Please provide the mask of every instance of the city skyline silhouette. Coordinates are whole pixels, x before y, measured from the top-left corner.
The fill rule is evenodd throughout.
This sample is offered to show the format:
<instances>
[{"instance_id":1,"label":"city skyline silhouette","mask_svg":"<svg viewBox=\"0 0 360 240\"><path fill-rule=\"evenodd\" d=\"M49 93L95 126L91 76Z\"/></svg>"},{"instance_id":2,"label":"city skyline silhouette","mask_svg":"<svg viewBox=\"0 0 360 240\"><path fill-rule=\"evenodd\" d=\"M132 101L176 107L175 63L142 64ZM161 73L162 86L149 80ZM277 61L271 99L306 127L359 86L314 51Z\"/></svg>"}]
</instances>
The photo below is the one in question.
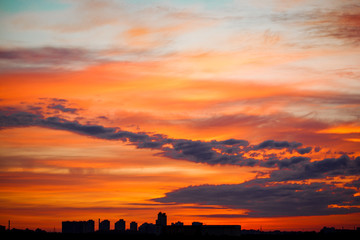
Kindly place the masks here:
<instances>
[{"instance_id":1,"label":"city skyline silhouette","mask_svg":"<svg viewBox=\"0 0 360 240\"><path fill-rule=\"evenodd\" d=\"M310 239L327 239L332 237L353 238L360 236L360 227L352 229L336 229L333 227L323 227L319 232L311 231L264 231L261 229L256 230L248 229L242 229L240 225L208 225L198 222L194 222L190 225L186 225L179 221L171 224L167 224L167 213L159 212L154 223L142 223L138 229L138 224L134 221L130 222L129 228L126 228L126 220L120 219L114 223L114 228L111 228L110 220L104 219L105 220L98 219L97 229L96 229L94 220L80 221L62 221L62 232L47 232L38 228L36 231L27 229L23 230L14 228L10 230L10 220L7 230L4 226L0 226L0 236L11 239L15 237L57 239L113 239L119 237L126 239L136 239L144 237L156 239L170 238L194 237L208 239L208 238L215 239L239 238L243 239L251 238L255 236L259 239L277 239L284 238L301 239L305 238Z\"/></svg>"},{"instance_id":2,"label":"city skyline silhouette","mask_svg":"<svg viewBox=\"0 0 360 240\"><path fill-rule=\"evenodd\" d=\"M62 221L62 227L60 232L65 233L93 233L97 231L100 232L107 232L111 231L120 232L124 232L128 231L133 232L154 233L156 227L158 232L164 227L175 227L173 228L190 227L198 228L201 227L227 227L236 228L239 232L243 231L251 233L252 232L264 232L261 225L259 229L250 229L246 230L241 228L241 225L208 225L205 223L193 221L190 225L185 225L180 221L170 223L172 224L167 224L167 217L166 213L160 211L157 215L157 219L152 223L145 222L141 224L138 229L138 224L135 220L127 223L124 219L120 219L113 223L113 228L109 219L98 219L97 223L91 219L83 221L70 220ZM324 226L317 232L333 232L337 231L344 230L343 225L340 230L333 227ZM11 228L11 222L9 219L7 227L0 225L0 231L4 232L5 230L9 231L17 228ZM360 231L360 227L353 226L353 229L345 229L345 231ZM271 230L276 232L280 232L280 230ZM44 231L38 228L36 229L38 230ZM300 232L307 232L305 231L297 231ZM307 231L310 232L316 232L314 231Z\"/></svg>"}]
</instances>

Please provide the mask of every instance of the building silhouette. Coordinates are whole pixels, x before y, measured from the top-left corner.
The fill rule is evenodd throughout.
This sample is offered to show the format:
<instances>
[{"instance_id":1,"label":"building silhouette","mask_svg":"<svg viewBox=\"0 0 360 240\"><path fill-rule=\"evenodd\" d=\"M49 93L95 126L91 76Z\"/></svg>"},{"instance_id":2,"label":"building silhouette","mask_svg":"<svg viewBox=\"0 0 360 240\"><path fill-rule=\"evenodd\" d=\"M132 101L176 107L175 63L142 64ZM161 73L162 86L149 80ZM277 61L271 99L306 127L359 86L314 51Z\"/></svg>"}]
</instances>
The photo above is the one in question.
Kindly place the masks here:
<instances>
[{"instance_id":1,"label":"building silhouette","mask_svg":"<svg viewBox=\"0 0 360 240\"><path fill-rule=\"evenodd\" d=\"M166 213L159 212L157 216L156 223L144 223L138 228L138 224L134 221L130 223L130 232L134 233L139 232L143 234L162 235L161 234L175 236L173 235L194 236L239 236L241 233L241 225L205 225L200 222L193 222L192 225L184 225L184 223L179 221L170 225L167 225L167 217ZM66 221L62 222L62 233L90 233L94 232L94 220L89 220L87 221ZM119 219L114 225L116 232L121 233L119 232L125 233L126 229L126 223L123 219ZM110 231L110 220L104 220L100 222L99 218L99 232L106 232ZM334 231L334 228L324 228L321 232L327 232Z\"/></svg>"},{"instance_id":2,"label":"building silhouette","mask_svg":"<svg viewBox=\"0 0 360 240\"><path fill-rule=\"evenodd\" d=\"M137 223L133 221L133 222L130 223L130 231L136 232L138 227L138 224Z\"/></svg>"},{"instance_id":3,"label":"building silhouette","mask_svg":"<svg viewBox=\"0 0 360 240\"><path fill-rule=\"evenodd\" d=\"M94 228L95 224L93 220L89 220L87 221L63 221L62 224L62 233L90 233L94 232Z\"/></svg>"},{"instance_id":4,"label":"building silhouette","mask_svg":"<svg viewBox=\"0 0 360 240\"><path fill-rule=\"evenodd\" d=\"M239 236L241 233L241 226L239 225L188 225L172 224L174 225L164 227L162 230L162 233L168 235L175 235L196 236Z\"/></svg>"},{"instance_id":5,"label":"building silhouette","mask_svg":"<svg viewBox=\"0 0 360 240\"><path fill-rule=\"evenodd\" d=\"M99 231L109 231L110 229L110 221L108 220L104 220L100 222L99 225Z\"/></svg>"},{"instance_id":6,"label":"building silhouette","mask_svg":"<svg viewBox=\"0 0 360 240\"><path fill-rule=\"evenodd\" d=\"M202 226L201 227L201 233L202 235L219 236L239 236L241 233L241 226L239 225L204 225Z\"/></svg>"},{"instance_id":7,"label":"building silhouette","mask_svg":"<svg viewBox=\"0 0 360 240\"><path fill-rule=\"evenodd\" d=\"M202 226L184 225L177 225L173 224L175 225L168 226L163 229L163 234L168 235L172 235L189 236L201 236L201 234Z\"/></svg>"},{"instance_id":8,"label":"building silhouette","mask_svg":"<svg viewBox=\"0 0 360 240\"><path fill-rule=\"evenodd\" d=\"M118 219L120 220L116 222L115 225L115 230L118 231L124 232L126 228L126 222L122 219Z\"/></svg>"},{"instance_id":9,"label":"building silhouette","mask_svg":"<svg viewBox=\"0 0 360 240\"><path fill-rule=\"evenodd\" d=\"M202 226L203 224L204 223L198 222L192 222L192 226Z\"/></svg>"},{"instance_id":10,"label":"building silhouette","mask_svg":"<svg viewBox=\"0 0 360 240\"><path fill-rule=\"evenodd\" d=\"M175 223L171 223L171 226L184 226L184 223L179 221Z\"/></svg>"},{"instance_id":11,"label":"building silhouette","mask_svg":"<svg viewBox=\"0 0 360 240\"><path fill-rule=\"evenodd\" d=\"M156 225L159 226L166 226L167 224L167 217L166 213L159 212L158 215L158 219L156 221Z\"/></svg>"},{"instance_id":12,"label":"building silhouette","mask_svg":"<svg viewBox=\"0 0 360 240\"><path fill-rule=\"evenodd\" d=\"M156 225L152 223L148 223L146 222L142 224L139 228L139 232L147 234L152 234L159 235L161 232L161 226Z\"/></svg>"}]
</instances>

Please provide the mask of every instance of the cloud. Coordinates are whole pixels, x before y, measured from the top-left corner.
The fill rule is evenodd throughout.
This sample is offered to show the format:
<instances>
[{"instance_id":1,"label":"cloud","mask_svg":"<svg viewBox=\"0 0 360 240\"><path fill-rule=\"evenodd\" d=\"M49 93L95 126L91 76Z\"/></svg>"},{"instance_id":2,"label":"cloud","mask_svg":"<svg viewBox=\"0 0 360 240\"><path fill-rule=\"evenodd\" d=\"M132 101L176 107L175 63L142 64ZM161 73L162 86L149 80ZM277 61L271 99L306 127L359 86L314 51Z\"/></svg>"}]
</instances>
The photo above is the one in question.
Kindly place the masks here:
<instances>
[{"instance_id":1,"label":"cloud","mask_svg":"<svg viewBox=\"0 0 360 240\"><path fill-rule=\"evenodd\" d=\"M253 166L259 163L259 160L243 157L242 153L246 151L243 147L249 144L244 140L231 139L219 142L215 141L208 142L202 141L196 141L184 139L174 139L161 135L153 135L146 133L135 133L127 131L122 131L118 128L109 128L99 125L82 124L77 121L70 121L57 116L44 118L41 114L27 113L29 112L15 111L10 112L3 111L0 117L0 127L40 126L49 128L69 131L84 135L103 139L124 141L141 148L158 149L162 151L159 154L170 158L210 164L210 165L221 164L228 164L244 166ZM169 143L172 147L164 146ZM283 144L282 147L287 147L287 144ZM251 149L252 145L247 147ZM220 152L215 149L221 149Z\"/></svg>"},{"instance_id":2,"label":"cloud","mask_svg":"<svg viewBox=\"0 0 360 240\"><path fill-rule=\"evenodd\" d=\"M324 37L330 37L342 40L355 45L359 45L360 41L360 37L359 33L360 29L360 5L356 4L352 4L354 5L349 5L345 6L341 9L324 13L319 15L319 18L322 20L318 25L313 27L315 31L319 36Z\"/></svg>"},{"instance_id":3,"label":"cloud","mask_svg":"<svg viewBox=\"0 0 360 240\"><path fill-rule=\"evenodd\" d=\"M258 163L258 160L242 157L242 154L233 155L229 155L222 153L217 152L219 151L214 150L214 147L219 147L220 144L223 149L229 149L216 141L209 142L197 141L181 139L170 139L170 142L173 146L173 148L166 149L162 154L164 156L176 159L184 159L196 162L207 163L211 165L220 164L230 164L244 166L253 166ZM237 141L241 144L245 144L244 140ZM229 142L234 142L234 140L230 138Z\"/></svg>"},{"instance_id":4,"label":"cloud","mask_svg":"<svg viewBox=\"0 0 360 240\"><path fill-rule=\"evenodd\" d=\"M70 113L74 114L77 113L78 109L74 108L70 108L63 106L65 105L59 104L52 104L47 107L50 109L58 110L62 112L67 113L67 112Z\"/></svg>"},{"instance_id":5,"label":"cloud","mask_svg":"<svg viewBox=\"0 0 360 240\"><path fill-rule=\"evenodd\" d=\"M43 47L38 48L22 48L4 49L0 49L0 60L8 64L12 63L17 64L21 66L39 66L44 65L49 66L49 65L53 66L58 65L71 64L83 62L94 62L96 58L95 52L83 49L77 48Z\"/></svg>"},{"instance_id":6,"label":"cloud","mask_svg":"<svg viewBox=\"0 0 360 240\"><path fill-rule=\"evenodd\" d=\"M17 112L7 113L7 114L2 112L0 116L0 128L13 127L40 126L55 129L64 130L80 134L103 139L114 140L119 140L128 141L135 143L138 141L144 141L150 139L148 135L139 133L134 133L125 131L121 131L116 128L110 128L104 127L100 125L86 125L82 124L77 121L71 121L58 117L49 117L45 118L39 114L35 114L27 112L23 112L15 111Z\"/></svg>"},{"instance_id":7,"label":"cloud","mask_svg":"<svg viewBox=\"0 0 360 240\"><path fill-rule=\"evenodd\" d=\"M287 169L297 168L298 166L304 162L308 162L312 159L308 158L299 156L295 156L288 159L288 158L283 159L281 160L276 157L276 154L274 157L270 157L269 160L260 162L260 166L265 167L276 167L276 166L280 169L286 168Z\"/></svg>"},{"instance_id":8,"label":"cloud","mask_svg":"<svg viewBox=\"0 0 360 240\"><path fill-rule=\"evenodd\" d=\"M11 114L7 114L3 112L0 113L0 129L4 128L13 127L17 127L34 126L38 124L38 121L41 117L41 115L27 112L16 111L14 112L9 113Z\"/></svg>"},{"instance_id":9,"label":"cloud","mask_svg":"<svg viewBox=\"0 0 360 240\"><path fill-rule=\"evenodd\" d=\"M345 186L350 187L354 187L358 189L359 191L360 189L360 178L356 180L353 180L353 181L346 184L345 185Z\"/></svg>"},{"instance_id":10,"label":"cloud","mask_svg":"<svg viewBox=\"0 0 360 240\"><path fill-rule=\"evenodd\" d=\"M227 164L250 165L254 165L257 161L250 159L246 159L238 155L228 156L225 154L219 153L212 148L216 146L222 146L223 143L215 141L207 142L179 139L172 139L162 135L152 135L145 133L135 133L121 130L117 128L109 128L99 125L82 124L77 121L71 121L58 117L45 117L41 115L27 112L17 111L9 112L3 111L0 117L0 128L10 127L39 126L55 129L71 131L80 134L103 139L124 141L134 145L139 148L162 149L162 155L176 159L180 159L211 164ZM247 141L231 139L226 141L225 140L226 145L230 144L239 146L248 145ZM164 144L171 144L173 148L163 147ZM222 147L226 149L227 145Z\"/></svg>"},{"instance_id":11,"label":"cloud","mask_svg":"<svg viewBox=\"0 0 360 240\"><path fill-rule=\"evenodd\" d=\"M289 159L285 159L278 162L278 165L280 169L285 168L295 168L300 164L304 162L309 162L310 160L310 158L300 157L292 157Z\"/></svg>"},{"instance_id":12,"label":"cloud","mask_svg":"<svg viewBox=\"0 0 360 240\"><path fill-rule=\"evenodd\" d=\"M360 157L356 157L353 161L346 155L344 155L338 158L329 158L318 161L311 162L307 161L302 161L294 168L282 169L273 171L270 175L270 179L268 180L275 181L304 180L307 179L320 179L328 177L343 176L350 176L354 175L356 176L360 174Z\"/></svg>"},{"instance_id":13,"label":"cloud","mask_svg":"<svg viewBox=\"0 0 360 240\"><path fill-rule=\"evenodd\" d=\"M34 113L38 114L41 118L43 113L46 112L47 115L52 114L67 113L74 114L78 114L78 111L82 110L81 108L69 107L73 105L74 104L69 103L68 100L59 98L39 98L38 97L39 101L30 103L28 102L22 102L20 107L25 113L25 109L30 113L34 114ZM15 112L20 110L12 109L14 110L8 110Z\"/></svg>"},{"instance_id":14,"label":"cloud","mask_svg":"<svg viewBox=\"0 0 360 240\"><path fill-rule=\"evenodd\" d=\"M164 135L141 132L124 131L115 127L106 127L95 124L84 124L78 121L71 121L59 116L44 117L38 109L35 113L22 111L15 108L6 108L0 111L0 129L16 127L38 126L47 128L63 130L91 137L110 140L119 140L138 147L157 150L156 154L173 159L178 159L213 165L222 164L241 166L257 166L272 168L268 178L257 179L240 184L224 185L211 185L191 186L166 193L164 197L152 200L161 203L191 203L203 205L214 205L247 210L243 217L262 217L303 216L337 214L360 212L357 207L360 203L359 197L353 195L357 192L354 188L358 187L358 180L347 184L345 188L331 186L324 183L300 184L292 184L285 182L312 179L322 179L327 177L344 176L360 176L360 157L352 158L346 155L336 158L329 158L318 161L311 161L310 157L296 156L285 158L269 154L265 161L249 157L248 153L257 153L262 154L267 149L293 150L300 153L310 152L312 148L299 148L303 145L298 142L268 140L256 145L251 145L247 140L231 139L220 141L195 141L187 139L178 139L170 138ZM51 100L50 106L61 105L64 110L66 101L61 100ZM72 173L78 173L78 169L74 168Z\"/></svg>"},{"instance_id":15,"label":"cloud","mask_svg":"<svg viewBox=\"0 0 360 240\"><path fill-rule=\"evenodd\" d=\"M58 103L64 103L68 102L68 100L60 98L39 98L39 100L52 101Z\"/></svg>"},{"instance_id":16,"label":"cloud","mask_svg":"<svg viewBox=\"0 0 360 240\"><path fill-rule=\"evenodd\" d=\"M221 141L218 143L226 145L232 145L247 146L249 145L249 142L245 140L229 139L227 140Z\"/></svg>"},{"instance_id":17,"label":"cloud","mask_svg":"<svg viewBox=\"0 0 360 240\"><path fill-rule=\"evenodd\" d=\"M111 134L115 133L116 129L112 128L106 128L102 126L98 125L83 125L76 121L68 121L64 119L57 117L50 117L43 119L39 119L38 124L41 126L47 127L55 129L66 130L77 133L92 136L96 136L96 137L108 139Z\"/></svg>"},{"instance_id":18,"label":"cloud","mask_svg":"<svg viewBox=\"0 0 360 240\"><path fill-rule=\"evenodd\" d=\"M312 147L308 147L304 148L296 149L296 150L298 153L304 155L302 154L310 153L312 151Z\"/></svg>"},{"instance_id":19,"label":"cloud","mask_svg":"<svg viewBox=\"0 0 360 240\"><path fill-rule=\"evenodd\" d=\"M102 62L106 61L99 51L89 50L82 48L49 47L39 47L35 48L14 48L0 49L0 71L7 71L23 69L31 70L50 68L56 69L60 68L64 68L73 69L74 67L79 68L88 65Z\"/></svg>"},{"instance_id":20,"label":"cloud","mask_svg":"<svg viewBox=\"0 0 360 240\"><path fill-rule=\"evenodd\" d=\"M267 140L253 147L254 150L265 149L284 149L284 148L292 150L302 146L302 143L294 142L281 141Z\"/></svg>"},{"instance_id":21,"label":"cloud","mask_svg":"<svg viewBox=\"0 0 360 240\"><path fill-rule=\"evenodd\" d=\"M0 59L7 60L30 63L32 62L47 63L45 62L60 63L70 61L75 61L84 60L89 53L83 49L73 48L65 48L45 47L40 48L27 48L5 49L0 49Z\"/></svg>"},{"instance_id":22,"label":"cloud","mask_svg":"<svg viewBox=\"0 0 360 240\"><path fill-rule=\"evenodd\" d=\"M272 20L283 23L288 21L297 23L300 27L303 27L308 36L320 38L330 38L339 40L346 44L349 44L353 46L358 46L360 42L360 37L359 33L360 29L360 6L358 3L350 4L345 2L341 3L340 2L326 9L322 7L290 14L286 12L283 12L273 15Z\"/></svg>"},{"instance_id":23,"label":"cloud","mask_svg":"<svg viewBox=\"0 0 360 240\"><path fill-rule=\"evenodd\" d=\"M360 212L360 208L356 207L360 202L360 197L354 197L356 190L342 188L338 188L322 183L314 183L306 185L296 184L275 184L271 185L259 184L250 181L242 184L226 185L210 185L190 186L166 193L165 197L153 199L154 201L164 203L194 203L204 205L218 205L238 209L244 209L248 212L241 217L271 217L294 216L308 216L351 213L356 212ZM333 207L335 206L344 206L342 207Z\"/></svg>"},{"instance_id":24,"label":"cloud","mask_svg":"<svg viewBox=\"0 0 360 240\"><path fill-rule=\"evenodd\" d=\"M200 163L215 165L259 166L270 168L279 168L271 173L271 181L299 180L303 179L322 178L329 176L354 175L360 174L360 156L353 161L346 155L336 159L325 159L321 161L310 162L310 158L298 156L293 156L289 158L284 158L279 155L274 154L266 155L263 149L271 149L286 150L291 153L294 149L301 154L311 151L311 147L301 148L302 144L298 142L293 142L269 140L263 142L257 145L249 145L248 141L244 140L230 139L222 141L197 141L186 139L179 139L169 138L165 135L142 132L136 132L124 131L119 128L111 127L105 127L101 125L91 124L84 124L78 121L72 121L56 116L45 117L38 111L34 113L12 109L0 111L0 128L33 126L37 126L68 131L86 136L110 140L119 140L140 148L159 150L156 154L174 159L185 160ZM73 109L64 107L60 102L59 104L49 104L61 109L62 112L71 111L77 111Z\"/></svg>"}]
</instances>

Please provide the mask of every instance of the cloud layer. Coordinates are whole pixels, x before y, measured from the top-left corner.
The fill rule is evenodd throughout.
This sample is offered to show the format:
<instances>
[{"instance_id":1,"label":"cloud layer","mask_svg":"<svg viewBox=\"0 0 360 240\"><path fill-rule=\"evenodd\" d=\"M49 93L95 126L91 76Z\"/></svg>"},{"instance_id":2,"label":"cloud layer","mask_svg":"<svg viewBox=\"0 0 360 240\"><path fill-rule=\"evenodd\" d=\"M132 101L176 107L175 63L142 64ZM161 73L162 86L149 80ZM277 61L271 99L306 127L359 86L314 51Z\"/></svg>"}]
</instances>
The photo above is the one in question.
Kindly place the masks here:
<instances>
[{"instance_id":1,"label":"cloud layer","mask_svg":"<svg viewBox=\"0 0 360 240\"><path fill-rule=\"evenodd\" d=\"M73 132L79 134L91 137L110 140L119 140L135 146L138 148L144 148L158 150L160 155L171 158L213 165L220 164L243 166L260 166L274 169L270 178L274 181L284 181L293 180L316 179L323 178L327 176L350 176L360 174L360 157L356 157L351 160L346 154L337 159L324 159L320 161L313 161L308 157L300 156L312 151L313 147L302 147L303 143L294 142L267 140L255 145L251 145L247 140L231 139L220 141L215 140L209 141L198 141L186 139L180 139L170 138L164 135L141 132L136 132L124 131L118 128L86 123L84 124L75 120L67 120L66 118L55 115L45 117L39 109L34 113L27 111L21 111L14 109L4 109L0 115L0 128L36 126ZM56 99L46 107L53 110L57 113L76 114L79 109L65 106L60 100ZM267 155L265 150L274 150L283 150L284 152L293 156L287 157L282 154L274 154Z\"/></svg>"},{"instance_id":2,"label":"cloud layer","mask_svg":"<svg viewBox=\"0 0 360 240\"><path fill-rule=\"evenodd\" d=\"M179 159L210 164L229 164L251 166L260 165L271 167L276 166L289 166L303 160L295 159L273 159L271 164L262 162L253 158L244 157L244 154L250 151L256 151L266 149L282 149L290 151L296 150L302 152L301 143L281 141L268 140L256 145L251 145L245 140L230 139L223 141L218 141L214 140L210 142L168 138L167 136L157 134L153 135L145 133L136 133L127 131L123 131L118 128L110 128L99 125L82 124L77 121L70 121L57 116L45 117L39 113L34 113L19 111L3 112L0 117L0 128L13 127L38 126L69 131L84 135L103 139L114 140L120 140L134 145L139 148L148 148L161 150L162 155L175 159ZM52 104L47 107L65 112L73 113L77 111L75 108L67 108L60 104L56 105Z\"/></svg>"},{"instance_id":3,"label":"cloud layer","mask_svg":"<svg viewBox=\"0 0 360 240\"><path fill-rule=\"evenodd\" d=\"M195 203L205 205L218 205L246 210L245 215L238 215L235 217L272 217L295 216L308 216L340 214L359 212L360 197L353 197L356 191L352 189L338 188L323 183L301 184L279 184L265 185L266 180L256 181L256 180L241 184L233 185L210 185L192 186L180 189L167 193L165 197L154 199L154 201L165 203Z\"/></svg>"},{"instance_id":4,"label":"cloud layer","mask_svg":"<svg viewBox=\"0 0 360 240\"><path fill-rule=\"evenodd\" d=\"M250 144L247 140L236 139L204 141L170 138L164 135L142 132L125 131L115 127L108 127L98 124L91 124L83 118L82 122L75 120L68 120L68 116L77 116L80 109L72 106L66 99L41 99L49 103L42 107L28 106L27 111L9 107L0 110L0 129L35 126L66 131L90 137L108 140L118 140L140 148L156 150L156 154L170 158L212 165L232 165L253 167L258 166L270 169L268 178L257 179L240 184L224 185L210 185L190 186L166 193L164 197L151 200L162 203L186 203L205 205L218 205L235 209L244 209L246 213L236 217L270 217L293 216L306 216L353 213L359 211L360 198L354 196L358 179L343 187L338 187L324 183L298 184L288 183L288 181L296 181L314 179L324 179L330 177L360 176L360 157L352 158L346 155L336 158L328 158L316 161L312 161L310 157L303 155L313 151L312 147L304 147L302 143L285 141L267 140L255 145ZM283 151L282 154L271 154L267 156L266 151ZM206 217L218 217L210 215Z\"/></svg>"}]
</instances>

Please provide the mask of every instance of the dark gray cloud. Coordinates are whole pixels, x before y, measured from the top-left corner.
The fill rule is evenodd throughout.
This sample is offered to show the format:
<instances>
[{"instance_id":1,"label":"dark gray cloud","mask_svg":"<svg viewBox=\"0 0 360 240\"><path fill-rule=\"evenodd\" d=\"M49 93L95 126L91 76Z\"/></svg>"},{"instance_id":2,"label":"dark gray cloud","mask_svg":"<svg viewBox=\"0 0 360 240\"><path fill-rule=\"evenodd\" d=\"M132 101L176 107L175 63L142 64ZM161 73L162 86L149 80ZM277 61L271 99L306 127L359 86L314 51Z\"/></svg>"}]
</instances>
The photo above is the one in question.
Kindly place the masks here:
<instances>
[{"instance_id":1,"label":"dark gray cloud","mask_svg":"<svg viewBox=\"0 0 360 240\"><path fill-rule=\"evenodd\" d=\"M304 155L302 154L310 153L312 151L312 147L308 147L304 148L296 149L296 150L298 153Z\"/></svg>"},{"instance_id":2,"label":"dark gray cloud","mask_svg":"<svg viewBox=\"0 0 360 240\"><path fill-rule=\"evenodd\" d=\"M60 98L39 98L39 100L51 101L53 102L60 103L64 103L68 102L68 100Z\"/></svg>"},{"instance_id":3,"label":"dark gray cloud","mask_svg":"<svg viewBox=\"0 0 360 240\"><path fill-rule=\"evenodd\" d=\"M13 127L40 126L49 128L69 131L84 135L103 139L129 141L133 143L140 141L149 141L153 140L147 135L142 133L134 133L126 131L121 131L117 128L110 128L104 127L100 125L86 125L82 124L77 121L71 121L58 117L51 117L45 118L39 114L35 114L27 112L16 111L14 112L0 113L0 128Z\"/></svg>"},{"instance_id":4,"label":"dark gray cloud","mask_svg":"<svg viewBox=\"0 0 360 240\"><path fill-rule=\"evenodd\" d=\"M208 142L188 140L184 139L168 139L169 143L173 144L173 148L167 148L161 155L175 159L183 159L201 163L207 163L212 165L221 164L228 164L244 166L252 166L256 165L260 161L253 159L243 157L242 154L232 155L228 155L225 153L219 152L213 149L214 147L218 148L227 149L233 149L232 147L228 148L219 142L215 141ZM243 139L238 142L244 144ZM237 149L238 153L241 149ZM235 140L230 140L231 143Z\"/></svg>"},{"instance_id":5,"label":"dark gray cloud","mask_svg":"<svg viewBox=\"0 0 360 240\"><path fill-rule=\"evenodd\" d=\"M260 166L267 167L276 167L276 166L280 169L286 168L287 169L295 169L299 167L299 165L303 164L304 162L308 162L312 159L306 157L296 156L289 158L281 159L280 161L276 156L272 158L271 158L266 161L262 161L260 164Z\"/></svg>"},{"instance_id":6,"label":"dark gray cloud","mask_svg":"<svg viewBox=\"0 0 360 240\"><path fill-rule=\"evenodd\" d=\"M99 116L96 118L100 119L109 120L106 116Z\"/></svg>"},{"instance_id":7,"label":"dark gray cloud","mask_svg":"<svg viewBox=\"0 0 360 240\"><path fill-rule=\"evenodd\" d=\"M39 119L37 123L41 126L47 127L55 129L66 130L77 133L85 135L97 137L99 138L110 139L112 138L112 134L115 134L116 129L114 128L108 128L98 125L83 125L76 121L70 121L57 117L50 117L43 119Z\"/></svg>"},{"instance_id":8,"label":"dark gray cloud","mask_svg":"<svg viewBox=\"0 0 360 240\"><path fill-rule=\"evenodd\" d=\"M296 180L315 179L319 179L327 177L344 176L350 176L354 175L356 176L360 174L360 156L352 160L346 155L344 155L338 158L330 158L312 162L307 161L303 161L299 162L296 167L285 169L276 170L271 173L270 178L271 181L283 181Z\"/></svg>"},{"instance_id":9,"label":"dark gray cloud","mask_svg":"<svg viewBox=\"0 0 360 240\"><path fill-rule=\"evenodd\" d=\"M65 113L70 113L74 114L77 113L78 109L77 108L73 108L65 107L64 105L60 104L52 104L47 107L50 109L58 110Z\"/></svg>"},{"instance_id":10,"label":"dark gray cloud","mask_svg":"<svg viewBox=\"0 0 360 240\"><path fill-rule=\"evenodd\" d=\"M296 149L302 146L302 143L296 142L278 141L272 140L268 140L254 146L253 147L254 150L265 149L287 149L291 150Z\"/></svg>"},{"instance_id":11,"label":"dark gray cloud","mask_svg":"<svg viewBox=\"0 0 360 240\"><path fill-rule=\"evenodd\" d=\"M314 148L314 150L315 152L319 152L321 149L321 147L318 147L318 146Z\"/></svg>"},{"instance_id":12,"label":"dark gray cloud","mask_svg":"<svg viewBox=\"0 0 360 240\"><path fill-rule=\"evenodd\" d=\"M253 153L262 152L266 149L283 149L289 151L294 151L302 154L312 151L311 147L302 148L302 143L294 142L268 140L256 145L251 145L245 140L230 139L222 141L196 141L185 139L173 139L161 134L137 133L126 131L116 128L93 124L84 124L78 121L70 121L58 116L44 117L38 109L34 112L19 111L15 108L4 108L0 113L0 129L14 127L37 126L68 131L91 137L110 140L119 140L134 145L138 148L157 149L159 154L170 158L210 164L226 164L242 166L259 166L271 168L278 168L271 172L269 178L256 179L242 184L224 185L206 185L185 187L168 193L163 197L152 200L162 203L194 203L204 205L214 205L248 210L244 217L263 217L302 216L336 214L343 214L355 212L360 212L355 206L360 204L359 197L353 197L359 185L359 179L345 186L354 188L341 188L328 185L324 183L300 184L290 184L285 181L295 180L318 179L335 176L360 176L360 157L351 159L346 154L339 158L330 158L312 162L310 158L299 156L282 159L275 155L264 155L266 160L261 160L245 157L245 153ZM66 101L59 100L47 106L61 105L65 109ZM331 208L330 205L347 206L342 208ZM77 169L72 169L74 175L78 173Z\"/></svg>"},{"instance_id":13,"label":"dark gray cloud","mask_svg":"<svg viewBox=\"0 0 360 240\"><path fill-rule=\"evenodd\" d=\"M134 145L138 148L146 148L159 150L158 154L170 158L214 165L218 165L259 166L278 169L271 172L271 181L301 180L304 179L323 178L327 176L355 175L360 173L360 156L353 161L346 155L336 159L325 159L321 161L310 162L310 158L298 156L294 156L288 159L275 154L263 155L264 159L259 161L256 151L266 149L285 149L289 151L295 150L302 154L312 150L310 147L306 148L299 148L303 144L295 142L268 140L256 145L251 145L245 140L230 139L222 141L196 141L185 139L178 139L168 138L166 135L124 131L118 128L105 127L101 125L91 124L84 124L78 121L70 121L59 116L49 117L45 117L38 112L33 113L8 109L0 111L0 128L34 126L39 126L54 129L64 130L87 136L103 139L112 140L119 140ZM245 153L252 153L251 157L245 157ZM59 103L51 106L61 105L66 110L64 106Z\"/></svg>"},{"instance_id":14,"label":"dark gray cloud","mask_svg":"<svg viewBox=\"0 0 360 240\"><path fill-rule=\"evenodd\" d=\"M356 180L353 180L353 181L346 184L345 185L345 186L350 187L354 187L358 189L359 191L360 189L360 178Z\"/></svg>"},{"instance_id":15,"label":"dark gray cloud","mask_svg":"<svg viewBox=\"0 0 360 240\"><path fill-rule=\"evenodd\" d=\"M294 216L307 216L337 214L360 212L360 208L354 207L360 204L360 197L354 197L356 190L342 188L338 188L322 183L315 183L307 185L297 184L279 184L267 185L254 181L250 181L242 184L226 185L211 185L191 186L166 193L165 197L154 199L154 201L164 203L194 203L204 205L218 205L232 208L248 210L246 214L236 216L239 217L271 217ZM331 208L330 205L348 206L348 208Z\"/></svg>"},{"instance_id":16,"label":"dark gray cloud","mask_svg":"<svg viewBox=\"0 0 360 240\"><path fill-rule=\"evenodd\" d=\"M310 160L310 158L302 157L291 157L290 159L286 159L279 161L277 165L278 165L280 169L285 168L296 168L301 164L305 162L309 162Z\"/></svg>"},{"instance_id":17,"label":"dark gray cloud","mask_svg":"<svg viewBox=\"0 0 360 240\"><path fill-rule=\"evenodd\" d=\"M229 140L219 141L220 144L229 145L247 146L249 145L249 142L245 140L231 139L227 139Z\"/></svg>"},{"instance_id":18,"label":"dark gray cloud","mask_svg":"<svg viewBox=\"0 0 360 240\"><path fill-rule=\"evenodd\" d=\"M43 115L17 111L12 112L3 112L0 116L0 124L1 128L8 127L35 126L47 127L54 129L65 130L88 136L104 139L113 140L121 140L137 146L139 148L162 149L162 155L172 158L211 164L231 164L252 166L256 164L258 160L244 158L240 155L229 155L217 152L212 147L219 147L228 148L220 142L215 141L209 142L187 140L185 139L171 139L161 135L152 135L145 133L135 133L121 130L117 128L109 128L98 125L81 124L77 121L71 121L58 117L50 117L44 118ZM249 144L246 142L248 141L231 139L226 142L227 146L230 142L232 144L231 148L235 145L241 146ZM163 147L163 145L168 143L172 144L173 148Z\"/></svg>"},{"instance_id":19,"label":"dark gray cloud","mask_svg":"<svg viewBox=\"0 0 360 240\"><path fill-rule=\"evenodd\" d=\"M259 160L243 157L243 153L254 148L253 146L246 146L250 143L244 140L231 139L223 141L212 141L208 142L183 139L172 139L162 135L152 135L145 133L135 133L121 130L117 128L109 128L99 125L82 124L77 121L71 121L58 117L50 117L44 118L43 115L24 112L14 111L8 113L4 112L1 115L1 127L31 126L40 126L55 129L65 130L88 136L111 140L121 140L137 146L139 148L143 148L158 149L162 150L161 155L175 159L179 159L208 164L228 164L244 166L253 166L259 164ZM277 142L270 140L268 145L263 147L288 148L293 148L299 143ZM167 143L171 144L173 148L163 146ZM64 106L59 103L50 105L52 107L60 105ZM222 150L220 152L215 150L214 148Z\"/></svg>"},{"instance_id":20,"label":"dark gray cloud","mask_svg":"<svg viewBox=\"0 0 360 240\"><path fill-rule=\"evenodd\" d=\"M3 111L0 112L0 130L1 128L14 127L18 127L33 126L37 125L38 120L42 117L41 115L28 112L17 111L11 112L7 112L12 110L11 109L7 108L5 112Z\"/></svg>"}]
</instances>

